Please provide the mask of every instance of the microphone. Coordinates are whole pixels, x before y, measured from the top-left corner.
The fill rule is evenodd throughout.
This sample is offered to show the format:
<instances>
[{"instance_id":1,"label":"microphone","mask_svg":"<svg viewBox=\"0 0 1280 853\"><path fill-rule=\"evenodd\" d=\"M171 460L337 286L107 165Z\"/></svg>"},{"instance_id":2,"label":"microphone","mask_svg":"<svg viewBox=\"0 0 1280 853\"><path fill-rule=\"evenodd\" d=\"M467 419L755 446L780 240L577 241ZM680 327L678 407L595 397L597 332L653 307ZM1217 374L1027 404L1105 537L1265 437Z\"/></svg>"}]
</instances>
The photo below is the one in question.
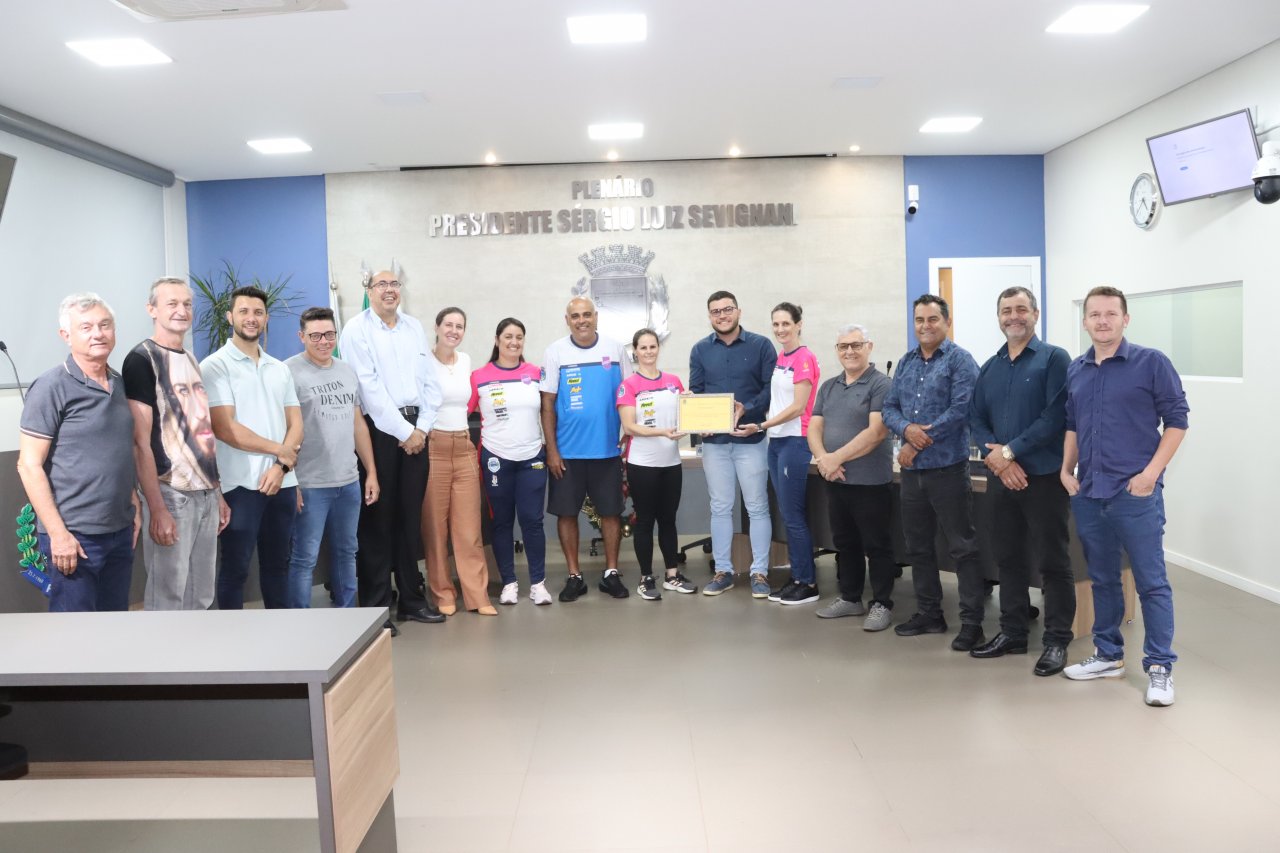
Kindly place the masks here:
<instances>
[{"instance_id":1,"label":"microphone","mask_svg":"<svg viewBox=\"0 0 1280 853\"><path fill-rule=\"evenodd\" d=\"M889 359L886 363L885 372L886 376L892 376L892 368L893 362Z\"/></svg>"},{"instance_id":2,"label":"microphone","mask_svg":"<svg viewBox=\"0 0 1280 853\"><path fill-rule=\"evenodd\" d=\"M5 343L0 339L0 350L8 360L14 373L16 385L19 392L21 401L25 404L25 393L16 367Z\"/></svg>"}]
</instances>

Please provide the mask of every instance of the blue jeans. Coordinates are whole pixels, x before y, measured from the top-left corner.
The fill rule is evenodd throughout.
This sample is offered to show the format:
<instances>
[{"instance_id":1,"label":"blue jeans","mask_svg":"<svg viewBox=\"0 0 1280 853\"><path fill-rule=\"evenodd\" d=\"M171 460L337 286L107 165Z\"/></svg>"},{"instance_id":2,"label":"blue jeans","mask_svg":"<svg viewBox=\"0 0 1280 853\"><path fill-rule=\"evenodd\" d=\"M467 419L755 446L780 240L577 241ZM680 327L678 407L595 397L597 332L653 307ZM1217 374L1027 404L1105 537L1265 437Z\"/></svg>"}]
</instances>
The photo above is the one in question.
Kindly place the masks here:
<instances>
[{"instance_id":1,"label":"blue jeans","mask_svg":"<svg viewBox=\"0 0 1280 853\"><path fill-rule=\"evenodd\" d=\"M732 546L734 531L733 513L736 483L741 486L744 504L750 520L750 538L752 554L751 573L767 574L772 530L768 498L768 462L766 441L756 442L703 443L703 469L709 496L712 545L716 571L733 573Z\"/></svg>"},{"instance_id":2,"label":"blue jeans","mask_svg":"<svg viewBox=\"0 0 1280 853\"><path fill-rule=\"evenodd\" d=\"M46 557L48 574L51 584L49 599L49 612L127 611L134 553L132 537L133 530L131 525L115 533L95 534L73 533L87 557L78 557L75 571L69 576L63 575L52 563L49 536L38 532L38 547Z\"/></svg>"},{"instance_id":3,"label":"blue jeans","mask_svg":"<svg viewBox=\"0 0 1280 853\"><path fill-rule=\"evenodd\" d=\"M816 580L812 541L807 522L807 485L809 465L812 455L805 436L787 436L769 439L768 446L769 473L787 531L787 545L792 577L797 583L814 584Z\"/></svg>"},{"instance_id":4,"label":"blue jeans","mask_svg":"<svg viewBox=\"0 0 1280 853\"><path fill-rule=\"evenodd\" d=\"M514 551L514 525L518 517L528 562L530 583L535 584L545 580L545 544L544 513L546 499L547 477L544 449L531 459L519 461L502 459L481 447L481 478L492 516L491 543L503 585L516 582Z\"/></svg>"},{"instance_id":5,"label":"blue jeans","mask_svg":"<svg viewBox=\"0 0 1280 853\"><path fill-rule=\"evenodd\" d=\"M310 606L314 570L323 536L328 536L330 559L330 584L336 607L354 607L356 595L356 572L357 530L362 502L362 490L358 480L344 486L325 488L299 488L304 504L294 520L291 555L288 574L289 608L306 608Z\"/></svg>"},{"instance_id":6,"label":"blue jeans","mask_svg":"<svg viewBox=\"0 0 1280 853\"><path fill-rule=\"evenodd\" d=\"M1145 630L1143 669L1159 664L1170 669L1177 658L1171 647L1174 630L1174 616L1172 591L1167 579L1163 546L1164 510L1162 485L1157 485L1153 495L1138 498L1123 490L1113 497L1104 499L1077 496L1070 498L1077 528L1088 567L1095 609L1094 642L1101 658L1120 661L1124 655L1124 640L1121 630L1124 608L1121 574L1121 548L1128 554L1143 615Z\"/></svg>"},{"instance_id":7,"label":"blue jeans","mask_svg":"<svg viewBox=\"0 0 1280 853\"><path fill-rule=\"evenodd\" d=\"M243 609L244 589L255 547L258 555L260 589L265 607L275 609L288 607L289 546L296 507L296 487L281 488L274 496L266 496L259 491L237 487L223 495L231 511L231 521L219 536L220 558L215 587L218 610Z\"/></svg>"}]
</instances>

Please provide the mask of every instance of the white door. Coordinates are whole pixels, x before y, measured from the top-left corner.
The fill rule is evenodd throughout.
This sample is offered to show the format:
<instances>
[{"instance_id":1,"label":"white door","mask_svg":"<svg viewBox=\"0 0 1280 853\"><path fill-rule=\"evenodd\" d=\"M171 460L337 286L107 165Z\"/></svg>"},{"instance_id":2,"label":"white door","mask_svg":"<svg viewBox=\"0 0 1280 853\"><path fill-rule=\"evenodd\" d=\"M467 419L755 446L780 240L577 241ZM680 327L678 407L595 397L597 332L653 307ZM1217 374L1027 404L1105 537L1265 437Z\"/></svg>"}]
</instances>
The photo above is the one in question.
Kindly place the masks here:
<instances>
[{"instance_id":1,"label":"white door","mask_svg":"<svg viewBox=\"0 0 1280 853\"><path fill-rule=\"evenodd\" d=\"M1037 257L1014 258L970 258L930 259L930 292L948 298L952 320L952 337L957 344L969 351L980 365L1006 342L996 319L996 306L999 294L1009 287L1023 286L1036 295L1038 304L1042 302L1040 270L1041 259ZM950 295L940 282L948 277L944 270L950 270ZM1037 333L1043 339L1044 318L1042 312Z\"/></svg>"}]
</instances>

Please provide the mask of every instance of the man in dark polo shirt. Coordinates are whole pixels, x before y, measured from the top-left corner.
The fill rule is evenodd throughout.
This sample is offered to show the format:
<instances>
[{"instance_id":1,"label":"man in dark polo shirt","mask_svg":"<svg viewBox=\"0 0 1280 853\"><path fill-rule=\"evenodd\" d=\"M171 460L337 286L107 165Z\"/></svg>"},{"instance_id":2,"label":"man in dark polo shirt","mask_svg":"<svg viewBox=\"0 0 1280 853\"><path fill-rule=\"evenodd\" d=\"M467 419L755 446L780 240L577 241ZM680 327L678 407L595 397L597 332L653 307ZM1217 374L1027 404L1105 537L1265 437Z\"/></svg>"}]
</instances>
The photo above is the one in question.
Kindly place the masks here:
<instances>
[{"instance_id":1,"label":"man in dark polo shirt","mask_svg":"<svg viewBox=\"0 0 1280 853\"><path fill-rule=\"evenodd\" d=\"M21 419L18 470L30 502L36 514L39 546L51 563L50 612L127 610L135 541L141 520L135 489L136 481L132 451L133 423L120 376L106 364L115 344L114 314L104 301L94 293L77 293L63 300L59 309L60 334L72 351L64 363L41 374L29 387Z\"/></svg>"},{"instance_id":2,"label":"man in dark polo shirt","mask_svg":"<svg viewBox=\"0 0 1280 853\"><path fill-rule=\"evenodd\" d=\"M1126 298L1121 290L1106 286L1093 288L1085 299L1083 324L1094 345L1067 368L1066 428L1061 478L1071 501L1092 584L1095 654L1063 670L1067 678L1079 681L1124 676L1123 595L1121 576L1121 547L1128 553L1143 615L1145 635L1143 665L1149 679L1144 701L1151 706L1169 706L1175 701L1172 678L1174 617L1172 591L1167 578L1163 545L1164 521L1163 474L1186 434L1189 409L1179 376L1168 357L1159 351L1129 343L1123 336L1129 321Z\"/></svg>"},{"instance_id":3,"label":"man in dark polo shirt","mask_svg":"<svg viewBox=\"0 0 1280 853\"><path fill-rule=\"evenodd\" d=\"M711 536L716 576L703 588L703 595L716 596L735 586L735 569L731 558L734 527L732 514L737 486L741 489L750 524L752 559L750 571L752 597L766 599L770 592L767 577L772 528L768 499L768 456L763 432L750 435L718 434L705 437L703 443L703 468L709 495ZM758 423L766 419L770 400L770 384L778 355L767 338L744 330L739 323L741 314L734 294L719 290L708 297L707 306L713 333L695 344L690 353L689 389L693 393L733 393L736 423Z\"/></svg>"},{"instance_id":4,"label":"man in dark polo shirt","mask_svg":"<svg viewBox=\"0 0 1280 853\"><path fill-rule=\"evenodd\" d=\"M990 641L971 650L972 658L994 658L1009 654L1025 654L1028 648L1029 598L1029 571L1033 566L1040 576L1044 599L1043 652L1033 670L1035 675L1048 676L1063 671L1075 613L1075 588L1068 550L1068 497L1058 477L1065 424L1066 373L1070 358L1064 349L1042 342L1036 335L1039 314L1035 296L1024 287L1010 287L999 295L996 316L1007 342L981 368L971 404L970 419L973 440L983 454L988 471L987 495L992 517L991 539L1000 577L1001 631Z\"/></svg>"},{"instance_id":5,"label":"man in dark polo shirt","mask_svg":"<svg viewBox=\"0 0 1280 853\"><path fill-rule=\"evenodd\" d=\"M881 631L891 626L892 592L896 573L890 532L891 512L892 449L889 431L883 424L881 409L892 382L869 361L874 347L866 327L850 323L837 331L836 353L844 372L824 382L816 395L807 439L819 472L826 481L829 521L837 554L837 568L840 596L816 613L820 618L867 615L862 628L868 631ZM861 601L869 566L872 594L869 614Z\"/></svg>"}]
</instances>

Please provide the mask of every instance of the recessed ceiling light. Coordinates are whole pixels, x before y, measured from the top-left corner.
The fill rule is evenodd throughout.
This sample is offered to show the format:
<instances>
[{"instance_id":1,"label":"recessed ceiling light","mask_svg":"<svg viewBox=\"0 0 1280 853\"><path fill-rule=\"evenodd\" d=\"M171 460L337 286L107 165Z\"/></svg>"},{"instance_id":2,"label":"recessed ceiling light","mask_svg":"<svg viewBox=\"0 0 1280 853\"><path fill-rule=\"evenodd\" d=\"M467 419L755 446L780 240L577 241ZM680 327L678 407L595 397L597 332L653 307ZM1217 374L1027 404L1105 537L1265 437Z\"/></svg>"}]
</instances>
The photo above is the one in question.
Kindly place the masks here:
<instances>
[{"instance_id":1,"label":"recessed ceiling light","mask_svg":"<svg viewBox=\"0 0 1280 853\"><path fill-rule=\"evenodd\" d=\"M488 152L483 159L486 164L492 165L497 163L497 155L493 152Z\"/></svg>"},{"instance_id":2,"label":"recessed ceiling light","mask_svg":"<svg viewBox=\"0 0 1280 853\"><path fill-rule=\"evenodd\" d=\"M833 88L842 89L867 89L874 88L880 84L883 78L879 76L850 76L836 78L833 84Z\"/></svg>"},{"instance_id":3,"label":"recessed ceiling light","mask_svg":"<svg viewBox=\"0 0 1280 853\"><path fill-rule=\"evenodd\" d=\"M729 149L728 154L729 157L739 157L741 154L741 150L736 144Z\"/></svg>"},{"instance_id":4,"label":"recessed ceiling light","mask_svg":"<svg viewBox=\"0 0 1280 853\"><path fill-rule=\"evenodd\" d=\"M616 161L619 157L619 153L615 150L609 150L606 155L607 159L611 161Z\"/></svg>"},{"instance_id":5,"label":"recessed ceiling light","mask_svg":"<svg viewBox=\"0 0 1280 853\"><path fill-rule=\"evenodd\" d=\"M172 63L171 58L141 39L133 38L125 39L73 41L66 42L67 47L102 67L116 67Z\"/></svg>"},{"instance_id":6,"label":"recessed ceiling light","mask_svg":"<svg viewBox=\"0 0 1280 853\"><path fill-rule=\"evenodd\" d=\"M647 37L647 20L645 14L614 14L612 15L576 16L567 18L567 25L571 42L575 44L603 44L643 42Z\"/></svg>"},{"instance_id":7,"label":"recessed ceiling light","mask_svg":"<svg viewBox=\"0 0 1280 853\"><path fill-rule=\"evenodd\" d=\"M638 139L643 136L644 127L642 123L631 123L596 124L588 127L589 139L596 140Z\"/></svg>"},{"instance_id":8,"label":"recessed ceiling light","mask_svg":"<svg viewBox=\"0 0 1280 853\"><path fill-rule=\"evenodd\" d=\"M944 117L929 119L920 129L920 133L957 133L968 132L982 122L982 117Z\"/></svg>"},{"instance_id":9,"label":"recessed ceiling light","mask_svg":"<svg viewBox=\"0 0 1280 853\"><path fill-rule=\"evenodd\" d=\"M850 145L848 149L850 153L858 153L861 149L860 145L854 144L855 145Z\"/></svg>"},{"instance_id":10,"label":"recessed ceiling light","mask_svg":"<svg viewBox=\"0 0 1280 853\"><path fill-rule=\"evenodd\" d=\"M1130 23L1149 9L1148 5L1099 5L1091 4L1074 7L1048 26L1045 32L1054 33L1079 34L1108 34L1116 32Z\"/></svg>"},{"instance_id":11,"label":"recessed ceiling light","mask_svg":"<svg viewBox=\"0 0 1280 853\"><path fill-rule=\"evenodd\" d=\"M260 153L268 154L304 153L312 150L311 146L297 138L276 138L247 141L249 146Z\"/></svg>"}]
</instances>

